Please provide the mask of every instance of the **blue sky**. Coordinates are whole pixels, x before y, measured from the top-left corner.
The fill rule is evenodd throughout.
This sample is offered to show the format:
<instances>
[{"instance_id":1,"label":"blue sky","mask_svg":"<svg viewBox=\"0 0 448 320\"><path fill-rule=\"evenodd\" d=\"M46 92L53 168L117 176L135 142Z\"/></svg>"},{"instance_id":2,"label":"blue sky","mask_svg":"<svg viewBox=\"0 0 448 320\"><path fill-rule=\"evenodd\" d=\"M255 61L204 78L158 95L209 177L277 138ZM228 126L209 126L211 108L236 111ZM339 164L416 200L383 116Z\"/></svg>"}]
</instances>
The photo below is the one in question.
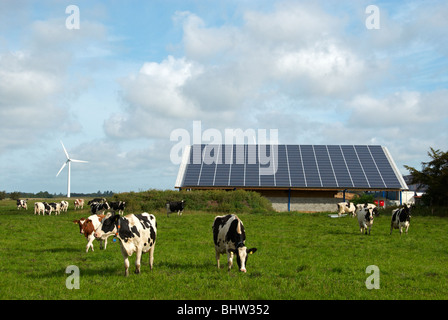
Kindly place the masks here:
<instances>
[{"instance_id":1,"label":"blue sky","mask_svg":"<svg viewBox=\"0 0 448 320\"><path fill-rule=\"evenodd\" d=\"M99 1L1 1L0 11L0 190L12 191L66 193L66 170L55 176L65 159L60 140L73 158L90 162L72 164L72 192L89 192L109 190L117 192L146 190L150 188L173 189L179 167L171 161L170 153L177 142L170 141L170 134L178 128L192 132L193 121L201 121L202 130L214 129L223 134L226 129L278 129L279 143L314 144L378 144L388 147L402 173L406 173L403 164L419 167L430 147L447 150L448 114L448 4L443 1ZM80 10L80 29L66 29L66 7L73 4ZM371 4L378 6L380 29L366 29L366 7Z\"/></svg>"}]
</instances>

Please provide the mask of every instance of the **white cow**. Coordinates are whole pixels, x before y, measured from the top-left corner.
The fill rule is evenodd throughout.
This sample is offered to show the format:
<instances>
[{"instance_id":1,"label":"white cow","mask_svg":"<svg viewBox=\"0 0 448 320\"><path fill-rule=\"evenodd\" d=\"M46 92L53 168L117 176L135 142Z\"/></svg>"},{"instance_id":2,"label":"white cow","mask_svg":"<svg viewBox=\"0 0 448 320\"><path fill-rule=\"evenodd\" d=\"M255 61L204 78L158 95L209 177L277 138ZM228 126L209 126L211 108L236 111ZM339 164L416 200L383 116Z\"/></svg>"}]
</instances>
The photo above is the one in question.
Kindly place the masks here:
<instances>
[{"instance_id":1,"label":"white cow","mask_svg":"<svg viewBox=\"0 0 448 320\"><path fill-rule=\"evenodd\" d=\"M45 214L45 205L41 202L35 202L34 207L34 214L36 214L40 215L41 211L44 216Z\"/></svg>"},{"instance_id":2,"label":"white cow","mask_svg":"<svg viewBox=\"0 0 448 320\"><path fill-rule=\"evenodd\" d=\"M352 215L353 218L355 215L356 208L354 204L355 203L347 202L341 202L337 204L338 208L338 215L340 216L345 213L348 213Z\"/></svg>"},{"instance_id":3,"label":"white cow","mask_svg":"<svg viewBox=\"0 0 448 320\"><path fill-rule=\"evenodd\" d=\"M60 202L61 210L62 211L67 212L69 204L68 201L62 201Z\"/></svg>"}]
</instances>

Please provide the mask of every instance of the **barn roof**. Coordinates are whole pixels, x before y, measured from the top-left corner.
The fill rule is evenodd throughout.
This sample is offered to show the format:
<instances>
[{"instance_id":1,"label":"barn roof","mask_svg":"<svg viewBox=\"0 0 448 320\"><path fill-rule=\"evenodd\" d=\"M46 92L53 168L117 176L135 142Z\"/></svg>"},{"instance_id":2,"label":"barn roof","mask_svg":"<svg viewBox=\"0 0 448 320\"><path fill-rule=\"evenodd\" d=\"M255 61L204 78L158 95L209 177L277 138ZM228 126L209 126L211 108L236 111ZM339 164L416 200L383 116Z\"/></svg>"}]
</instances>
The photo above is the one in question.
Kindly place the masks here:
<instances>
[{"instance_id":1,"label":"barn roof","mask_svg":"<svg viewBox=\"0 0 448 320\"><path fill-rule=\"evenodd\" d=\"M231 189L235 188L252 189L337 190L404 190L408 188L392 158L387 148L379 145L232 145L203 144L189 146L185 148L175 187L180 188L204 189L208 188Z\"/></svg>"}]
</instances>

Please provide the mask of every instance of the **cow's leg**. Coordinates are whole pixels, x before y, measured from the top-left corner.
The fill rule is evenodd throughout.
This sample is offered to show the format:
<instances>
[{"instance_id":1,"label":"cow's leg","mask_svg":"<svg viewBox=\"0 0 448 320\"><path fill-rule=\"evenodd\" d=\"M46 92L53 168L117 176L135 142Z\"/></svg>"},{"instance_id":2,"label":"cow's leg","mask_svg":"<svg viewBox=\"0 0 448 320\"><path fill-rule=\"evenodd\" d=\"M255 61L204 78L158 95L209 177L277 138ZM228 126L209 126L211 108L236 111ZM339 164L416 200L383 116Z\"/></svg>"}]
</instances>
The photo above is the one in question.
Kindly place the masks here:
<instances>
[{"instance_id":1,"label":"cow's leg","mask_svg":"<svg viewBox=\"0 0 448 320\"><path fill-rule=\"evenodd\" d=\"M408 233L409 223L406 227L405 231L406 235Z\"/></svg>"},{"instance_id":2,"label":"cow's leg","mask_svg":"<svg viewBox=\"0 0 448 320\"><path fill-rule=\"evenodd\" d=\"M218 250L215 249L215 255L217 263L217 268L220 269L220 252L219 254Z\"/></svg>"},{"instance_id":3,"label":"cow's leg","mask_svg":"<svg viewBox=\"0 0 448 320\"><path fill-rule=\"evenodd\" d=\"M106 250L107 244L107 237L104 241L104 250Z\"/></svg>"},{"instance_id":4,"label":"cow's leg","mask_svg":"<svg viewBox=\"0 0 448 320\"><path fill-rule=\"evenodd\" d=\"M141 248L137 248L136 253L135 270L135 274L139 274L140 272L141 262L142 250Z\"/></svg>"},{"instance_id":5,"label":"cow's leg","mask_svg":"<svg viewBox=\"0 0 448 320\"><path fill-rule=\"evenodd\" d=\"M155 243L153 243L153 244L149 251L149 260L150 270L154 269L153 268L154 256Z\"/></svg>"},{"instance_id":6,"label":"cow's leg","mask_svg":"<svg viewBox=\"0 0 448 320\"><path fill-rule=\"evenodd\" d=\"M122 246L121 250L124 261L125 269L125 276L128 276L129 274L129 261L128 257L129 257L125 249Z\"/></svg>"},{"instance_id":7,"label":"cow's leg","mask_svg":"<svg viewBox=\"0 0 448 320\"><path fill-rule=\"evenodd\" d=\"M228 271L230 271L233 263L233 252L231 251L227 251L228 261Z\"/></svg>"},{"instance_id":8,"label":"cow's leg","mask_svg":"<svg viewBox=\"0 0 448 320\"><path fill-rule=\"evenodd\" d=\"M88 242L86 248L86 254L91 246L92 251L94 251L93 242L94 238L95 239L92 233L88 238Z\"/></svg>"}]
</instances>

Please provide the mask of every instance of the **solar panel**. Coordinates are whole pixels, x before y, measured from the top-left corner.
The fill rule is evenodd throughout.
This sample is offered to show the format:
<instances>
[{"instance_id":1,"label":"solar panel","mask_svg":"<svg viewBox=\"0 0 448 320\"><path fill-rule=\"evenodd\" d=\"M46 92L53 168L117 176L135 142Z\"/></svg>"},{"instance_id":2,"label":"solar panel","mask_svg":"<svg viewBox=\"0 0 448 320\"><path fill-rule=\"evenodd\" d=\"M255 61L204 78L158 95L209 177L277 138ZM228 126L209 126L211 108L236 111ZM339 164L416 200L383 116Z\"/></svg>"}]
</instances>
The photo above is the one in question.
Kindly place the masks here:
<instances>
[{"instance_id":1,"label":"solar panel","mask_svg":"<svg viewBox=\"0 0 448 320\"><path fill-rule=\"evenodd\" d=\"M190 149L189 162L186 166L181 187L237 187L318 188L341 189L403 189L407 187L400 177L397 169L386 149L381 146L357 145L225 145L193 145Z\"/></svg>"}]
</instances>

